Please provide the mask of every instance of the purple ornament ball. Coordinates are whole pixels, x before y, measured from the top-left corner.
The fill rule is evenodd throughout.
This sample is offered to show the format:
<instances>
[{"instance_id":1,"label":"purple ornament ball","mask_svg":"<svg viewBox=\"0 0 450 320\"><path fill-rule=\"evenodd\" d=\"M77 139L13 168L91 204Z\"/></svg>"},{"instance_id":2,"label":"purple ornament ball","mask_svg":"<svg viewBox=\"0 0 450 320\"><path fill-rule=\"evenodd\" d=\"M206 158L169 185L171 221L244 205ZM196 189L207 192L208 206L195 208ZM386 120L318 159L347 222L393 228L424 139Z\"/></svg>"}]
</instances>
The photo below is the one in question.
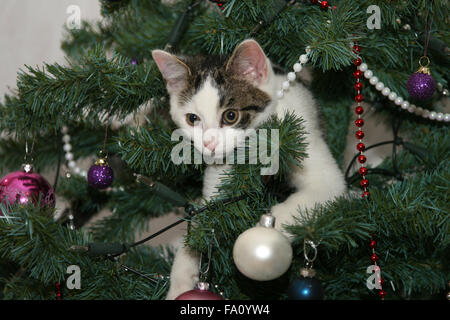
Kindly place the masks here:
<instances>
[{"instance_id":1,"label":"purple ornament ball","mask_svg":"<svg viewBox=\"0 0 450 320\"><path fill-rule=\"evenodd\" d=\"M113 169L108 165L95 164L90 167L87 176L87 178L89 185L97 189L106 189L112 184L114 177Z\"/></svg>"},{"instance_id":2,"label":"purple ornament ball","mask_svg":"<svg viewBox=\"0 0 450 320\"><path fill-rule=\"evenodd\" d=\"M432 97L435 90L435 82L432 76L428 74L418 72L411 75L407 82L407 89L409 94L413 99L420 100L426 100Z\"/></svg>"},{"instance_id":3,"label":"purple ornament ball","mask_svg":"<svg viewBox=\"0 0 450 320\"><path fill-rule=\"evenodd\" d=\"M8 174L1 179L0 184L0 201L4 204L11 204L19 203L25 205L32 203L36 205L40 202L41 207L55 207L55 195L53 189L46 179L37 173L21 171L17 171Z\"/></svg>"},{"instance_id":4,"label":"purple ornament ball","mask_svg":"<svg viewBox=\"0 0 450 320\"><path fill-rule=\"evenodd\" d=\"M194 289L186 292L178 296L175 300L224 300L221 296L210 291L209 290L209 284L204 282L200 282L197 284L197 288Z\"/></svg>"}]
</instances>

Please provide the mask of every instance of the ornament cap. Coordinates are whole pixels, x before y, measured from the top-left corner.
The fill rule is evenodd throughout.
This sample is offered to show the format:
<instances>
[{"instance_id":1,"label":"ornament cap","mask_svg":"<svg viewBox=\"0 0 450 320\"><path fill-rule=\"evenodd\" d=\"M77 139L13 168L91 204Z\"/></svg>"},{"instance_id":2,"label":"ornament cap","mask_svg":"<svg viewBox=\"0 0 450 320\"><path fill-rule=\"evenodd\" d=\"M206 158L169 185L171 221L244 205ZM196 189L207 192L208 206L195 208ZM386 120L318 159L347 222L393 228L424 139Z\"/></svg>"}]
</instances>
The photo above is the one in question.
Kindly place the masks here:
<instances>
[{"instance_id":1,"label":"ornament cap","mask_svg":"<svg viewBox=\"0 0 450 320\"><path fill-rule=\"evenodd\" d=\"M311 278L315 277L316 273L316 271L314 269L310 268L301 268L300 271L300 275L306 278L307 277Z\"/></svg>"},{"instance_id":2,"label":"ornament cap","mask_svg":"<svg viewBox=\"0 0 450 320\"><path fill-rule=\"evenodd\" d=\"M108 163L106 159L106 157L104 158L99 158L95 163L95 165L106 166L108 165Z\"/></svg>"},{"instance_id":3,"label":"ornament cap","mask_svg":"<svg viewBox=\"0 0 450 320\"><path fill-rule=\"evenodd\" d=\"M34 169L33 165L32 164L28 164L28 163L26 164L22 164L22 168L24 172L29 173L33 173Z\"/></svg>"},{"instance_id":4,"label":"ornament cap","mask_svg":"<svg viewBox=\"0 0 450 320\"><path fill-rule=\"evenodd\" d=\"M198 282L196 285L196 289L198 289L204 291L208 291L210 286L209 283L205 282Z\"/></svg>"},{"instance_id":5,"label":"ornament cap","mask_svg":"<svg viewBox=\"0 0 450 320\"><path fill-rule=\"evenodd\" d=\"M420 66L418 70L417 69L416 73L421 73L431 75L430 69L428 67Z\"/></svg>"},{"instance_id":6,"label":"ornament cap","mask_svg":"<svg viewBox=\"0 0 450 320\"><path fill-rule=\"evenodd\" d=\"M428 68L430 61L428 57L426 56L422 56L419 60L419 69L415 72L418 73L422 73L426 74L431 75L430 68ZM422 59L426 59L426 63L424 66L422 63Z\"/></svg>"},{"instance_id":7,"label":"ornament cap","mask_svg":"<svg viewBox=\"0 0 450 320\"><path fill-rule=\"evenodd\" d=\"M262 226L268 228L274 228L275 224L275 217L269 214L265 214L261 216L259 223Z\"/></svg>"}]
</instances>

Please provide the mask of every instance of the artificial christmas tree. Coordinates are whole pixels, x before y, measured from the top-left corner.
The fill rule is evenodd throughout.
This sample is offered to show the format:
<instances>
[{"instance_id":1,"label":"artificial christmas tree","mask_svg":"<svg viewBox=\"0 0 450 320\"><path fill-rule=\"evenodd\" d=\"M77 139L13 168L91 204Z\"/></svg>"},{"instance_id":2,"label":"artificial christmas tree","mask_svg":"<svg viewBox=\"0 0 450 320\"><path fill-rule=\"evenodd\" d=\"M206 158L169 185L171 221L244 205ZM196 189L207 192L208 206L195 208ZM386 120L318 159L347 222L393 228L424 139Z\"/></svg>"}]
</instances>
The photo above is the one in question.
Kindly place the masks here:
<instances>
[{"instance_id":1,"label":"artificial christmas tree","mask_svg":"<svg viewBox=\"0 0 450 320\"><path fill-rule=\"evenodd\" d=\"M0 207L0 288L5 299L165 299L174 252L135 241L135 235L150 218L164 215L182 206L190 228L184 243L193 250L205 253L212 244L208 282L217 285L227 299L287 299L289 282L298 277L298 269L304 264L303 245L306 238L320 243L315 269L327 299L443 299L450 276L449 255L449 113L442 105L443 97L436 93L427 101L407 101L407 80L415 69L429 31L428 55L433 63L433 77L439 87L448 88L448 10L446 1L337 1L232 0L220 2L220 6L209 1L112 1L102 0L103 23L96 25L84 23L80 29L71 30L62 46L70 60L70 65L45 64L43 69L29 67L18 75L17 92L5 96L0 106L0 129L4 134L0 144L0 167L3 174L19 169L26 142L35 139L34 164L38 171L51 168L64 175L52 185L56 193L70 202L66 214L56 213L54 208L15 204ZM259 282L245 277L233 263L233 245L238 236L254 226L262 215L293 192L287 185L286 177L292 165L300 166L308 155L303 121L291 114L263 123L261 129L279 129L279 170L275 176L260 175L261 164L236 164L221 185L222 198L200 203L204 164L174 164L170 155L178 142L171 139L175 126L170 118L166 88L151 54L153 49L164 49L183 54L223 55L232 53L236 45L249 37L256 39L279 70L287 74L287 82L279 91L280 98L307 65L311 66L312 81L309 85L322 110L324 135L334 158L348 175L349 192L335 200L298 214L297 223L284 227L292 239L292 266L277 279ZM383 122L395 124L394 154L376 167L362 166L352 178L343 157L352 110L358 115L356 141L359 164L366 162L364 151L372 147L363 143L365 118L362 100L373 105ZM104 149L115 175L112 187L105 190L93 189L73 160L95 155L104 139L104 126L111 126ZM366 285L368 266L374 263L382 269L383 290L371 290ZM82 289L66 290L67 268L75 264L81 269ZM381 29L369 29L367 7L377 5L380 11ZM98 221L89 229L79 228L91 217L106 207L113 214ZM146 123L132 123L129 115L139 112L144 104L151 104ZM376 253L366 243L376 238ZM398 19L408 24L409 29L399 24ZM112 129L113 119L121 124ZM327 185L327 174L320 177ZM430 25L425 16L434 17ZM209 290L219 293L213 285Z\"/></svg>"}]
</instances>

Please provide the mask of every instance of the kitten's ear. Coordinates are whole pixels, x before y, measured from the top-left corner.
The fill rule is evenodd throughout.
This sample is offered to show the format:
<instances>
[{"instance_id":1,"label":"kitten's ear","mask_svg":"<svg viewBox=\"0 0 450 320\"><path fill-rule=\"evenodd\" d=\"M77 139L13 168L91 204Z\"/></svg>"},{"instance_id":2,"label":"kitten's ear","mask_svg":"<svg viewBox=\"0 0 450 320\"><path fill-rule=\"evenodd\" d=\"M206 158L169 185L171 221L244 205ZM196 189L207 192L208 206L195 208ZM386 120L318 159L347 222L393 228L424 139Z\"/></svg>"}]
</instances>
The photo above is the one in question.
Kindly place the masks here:
<instances>
[{"instance_id":1,"label":"kitten's ear","mask_svg":"<svg viewBox=\"0 0 450 320\"><path fill-rule=\"evenodd\" d=\"M188 66L180 60L175 56L165 51L161 50L153 50L152 53L153 58L157 65L162 75L166 82L167 89L170 94L180 92L186 85L187 79L191 72Z\"/></svg>"},{"instance_id":2,"label":"kitten's ear","mask_svg":"<svg viewBox=\"0 0 450 320\"><path fill-rule=\"evenodd\" d=\"M252 83L258 85L266 81L268 77L268 67L267 59L260 45L254 39L249 39L242 42L237 46L228 62L226 66L226 70L243 77Z\"/></svg>"}]
</instances>

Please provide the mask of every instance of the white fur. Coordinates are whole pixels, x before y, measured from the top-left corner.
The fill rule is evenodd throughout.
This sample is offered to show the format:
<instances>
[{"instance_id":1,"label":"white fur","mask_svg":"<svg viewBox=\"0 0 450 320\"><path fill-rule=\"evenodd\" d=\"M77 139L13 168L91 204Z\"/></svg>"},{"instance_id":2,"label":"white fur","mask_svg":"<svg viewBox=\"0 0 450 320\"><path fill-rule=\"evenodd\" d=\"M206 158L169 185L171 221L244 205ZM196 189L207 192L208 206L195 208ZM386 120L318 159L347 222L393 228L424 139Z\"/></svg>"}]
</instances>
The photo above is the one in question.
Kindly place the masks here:
<instances>
[{"instance_id":1,"label":"white fur","mask_svg":"<svg viewBox=\"0 0 450 320\"><path fill-rule=\"evenodd\" d=\"M293 83L282 99L278 101L275 94L285 80L284 76L275 75L272 70L269 59L266 60L267 79L258 84L258 88L264 91L272 97L272 103L257 117L255 127L275 113L280 118L284 117L286 111L291 111L305 120L307 149L308 157L303 160L303 168L294 167L289 181L296 191L283 202L274 206L271 211L276 218L275 228L289 236L283 229L283 225L294 223L293 215L300 216L298 209L306 209L335 198L346 191L344 178L322 137L318 123L317 106L310 92L301 83ZM203 130L214 128L218 130L220 119L217 110L219 98L217 90L211 83L210 78L188 104L179 107L176 95L171 96L171 114L176 124L183 128L193 132L193 128L186 124L186 113L195 113L203 120L197 125ZM170 288L166 298L170 300L175 298L182 293L192 289L198 280L199 272L199 266L198 255L187 248L180 248L177 253L172 267ZM203 195L207 200L216 195L220 179L224 172L229 169L230 165L209 165L205 171L203 191ZM197 141L193 138L195 147L201 150L203 141Z\"/></svg>"},{"instance_id":2,"label":"white fur","mask_svg":"<svg viewBox=\"0 0 450 320\"><path fill-rule=\"evenodd\" d=\"M282 224L291 224L293 221L293 214L299 216L298 208L303 209L312 208L317 204L325 202L343 194L346 189L344 177L322 137L318 121L318 108L309 91L304 86L299 83L292 83L288 93L279 101L276 111L279 118L283 117L286 111L293 111L297 116L301 116L305 121L307 149L308 157L303 160L303 168L294 167L293 170L290 183L296 188L296 192L291 195L282 203L276 205L271 209L272 213L276 218L276 228L282 232ZM276 81L279 87L284 80L283 76L276 76Z\"/></svg>"},{"instance_id":3,"label":"white fur","mask_svg":"<svg viewBox=\"0 0 450 320\"><path fill-rule=\"evenodd\" d=\"M170 113L173 120L179 128L183 129L184 134L194 143L194 147L207 157L212 158L211 162L221 160L228 154L233 152L236 146L233 137L236 137L236 141L243 141L244 130L226 126L220 127L222 114L219 110L219 94L218 90L213 84L211 77L208 77L199 90L187 103L180 105L176 95L171 95L171 108ZM199 119L193 127L186 120L186 115L191 113L197 115ZM211 141L216 141L216 145L214 154L205 146ZM261 117L266 118L266 115L258 115Z\"/></svg>"}]
</instances>

